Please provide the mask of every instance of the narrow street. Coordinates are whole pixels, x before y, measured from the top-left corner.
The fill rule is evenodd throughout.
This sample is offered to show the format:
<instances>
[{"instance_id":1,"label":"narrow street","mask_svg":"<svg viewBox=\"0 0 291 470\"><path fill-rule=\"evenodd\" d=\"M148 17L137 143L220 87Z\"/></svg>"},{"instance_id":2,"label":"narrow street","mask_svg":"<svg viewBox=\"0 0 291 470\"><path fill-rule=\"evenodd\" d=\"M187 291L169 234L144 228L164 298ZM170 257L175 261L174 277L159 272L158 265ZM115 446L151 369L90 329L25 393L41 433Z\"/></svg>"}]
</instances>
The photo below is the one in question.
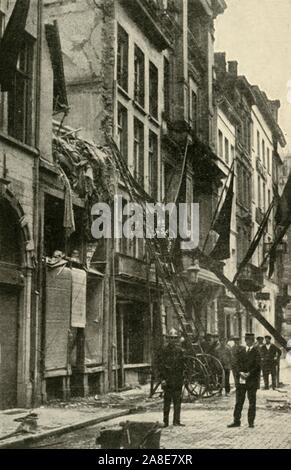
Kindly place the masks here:
<instances>
[{"instance_id":1,"label":"narrow street","mask_svg":"<svg viewBox=\"0 0 291 470\"><path fill-rule=\"evenodd\" d=\"M185 428L170 427L162 431L161 448L168 449L291 449L291 408L290 404L291 390L291 369L286 369L285 376L289 380L289 384L285 381L285 386L279 391L271 391L259 390L258 395L257 417L255 429L248 429L246 413L247 403L244 411L242 427L237 429L228 429L227 425L232 422L232 414L235 401L234 391L229 398L221 397L193 404L185 403L182 410L182 418ZM36 448L63 449L96 449L95 440L101 427L110 427L127 420L136 421L162 422L162 406L153 410L110 421L101 425L89 427L78 431L42 441L31 447Z\"/></svg>"}]
</instances>

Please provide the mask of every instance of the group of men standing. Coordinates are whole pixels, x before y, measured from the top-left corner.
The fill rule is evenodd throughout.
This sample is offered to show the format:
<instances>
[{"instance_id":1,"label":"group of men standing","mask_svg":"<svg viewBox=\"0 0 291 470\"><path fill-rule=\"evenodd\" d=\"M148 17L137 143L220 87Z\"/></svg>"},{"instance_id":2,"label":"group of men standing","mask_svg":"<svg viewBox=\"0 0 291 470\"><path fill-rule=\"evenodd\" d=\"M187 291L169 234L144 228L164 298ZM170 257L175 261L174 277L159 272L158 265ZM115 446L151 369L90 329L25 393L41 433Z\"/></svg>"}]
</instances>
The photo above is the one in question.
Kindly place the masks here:
<instances>
[{"instance_id":1,"label":"group of men standing","mask_svg":"<svg viewBox=\"0 0 291 470\"><path fill-rule=\"evenodd\" d=\"M242 345L239 337L232 338L233 346L228 345L228 339L221 339L216 335L207 335L201 343L204 353L213 355L219 359L224 369L225 375L224 387L227 397L230 392L230 374L232 370L236 389L236 403L234 411L234 422L227 427L232 428L241 426L241 416L246 397L247 395L249 401L248 422L250 428L254 427L256 412L256 399L257 391L260 387L261 371L263 374L265 389L269 389L269 376L272 376L272 388L275 389L277 385L277 369L282 351L274 345L270 336L260 337L255 341L255 335L251 333L246 333L245 338L246 347ZM174 426L182 426L180 419L183 383L184 385L185 354L176 330L172 329L169 335L168 345L163 349L160 360L160 375L164 396L164 423L166 428L169 424L169 415L172 400L174 407Z\"/></svg>"}]
</instances>

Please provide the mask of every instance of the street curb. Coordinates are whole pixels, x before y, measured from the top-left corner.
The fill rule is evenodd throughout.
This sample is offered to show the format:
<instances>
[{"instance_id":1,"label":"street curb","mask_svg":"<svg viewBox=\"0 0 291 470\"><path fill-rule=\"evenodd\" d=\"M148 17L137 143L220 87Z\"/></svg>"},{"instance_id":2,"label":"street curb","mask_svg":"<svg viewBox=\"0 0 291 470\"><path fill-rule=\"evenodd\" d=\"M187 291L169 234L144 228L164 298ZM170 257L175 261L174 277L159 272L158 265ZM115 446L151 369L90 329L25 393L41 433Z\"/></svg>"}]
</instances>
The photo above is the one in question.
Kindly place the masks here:
<instances>
[{"instance_id":1,"label":"street curb","mask_svg":"<svg viewBox=\"0 0 291 470\"><path fill-rule=\"evenodd\" d=\"M43 440L47 438L75 431L83 428L92 426L101 423L115 419L121 417L132 414L132 410L128 409L118 412L114 413L110 415L97 418L93 418L89 419L70 425L64 426L37 434L19 438L12 441L0 444L0 449L8 449L17 448L22 445L29 444Z\"/></svg>"},{"instance_id":2,"label":"street curb","mask_svg":"<svg viewBox=\"0 0 291 470\"><path fill-rule=\"evenodd\" d=\"M0 449L9 449L16 448L19 446L36 442L55 436L75 431L83 428L92 426L101 423L105 422L125 416L133 414L138 414L147 410L152 407L152 403L148 403L143 405L130 408L114 413L111 415L95 418L88 419L71 425L64 426L37 434L19 438L9 442L9 441L0 443ZM159 405L163 403L163 400L158 400L154 405Z\"/></svg>"}]
</instances>

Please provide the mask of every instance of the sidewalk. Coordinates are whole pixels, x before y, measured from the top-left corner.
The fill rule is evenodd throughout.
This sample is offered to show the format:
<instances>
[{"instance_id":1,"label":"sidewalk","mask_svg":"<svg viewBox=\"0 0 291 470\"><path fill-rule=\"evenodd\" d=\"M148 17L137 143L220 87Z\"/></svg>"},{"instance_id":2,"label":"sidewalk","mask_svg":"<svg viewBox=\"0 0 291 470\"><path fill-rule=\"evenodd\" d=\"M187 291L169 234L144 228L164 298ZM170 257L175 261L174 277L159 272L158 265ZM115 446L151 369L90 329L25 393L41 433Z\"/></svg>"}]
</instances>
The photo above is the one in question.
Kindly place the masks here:
<instances>
[{"instance_id":1,"label":"sidewalk","mask_svg":"<svg viewBox=\"0 0 291 470\"><path fill-rule=\"evenodd\" d=\"M149 399L149 386L134 389L119 393L110 393L104 396L99 396L84 398L75 398L66 403L60 400L56 400L47 405L32 410L22 409L16 409L0 411L0 448L15 447L25 443L35 442L44 438L50 437L54 435L65 433L104 422L113 419L122 417L137 412L144 411L157 405L162 401L158 398ZM27 416L31 411L37 415L37 428L35 432L14 434L21 424L15 420Z\"/></svg>"},{"instance_id":2,"label":"sidewalk","mask_svg":"<svg viewBox=\"0 0 291 470\"><path fill-rule=\"evenodd\" d=\"M38 441L50 437L108 421L117 420L123 416L130 415L135 419L134 414L140 412L142 419L148 420L152 419L159 420L162 411L154 409L163 402L159 397L151 399L147 398L149 394L149 387L144 387L120 393L111 393L104 396L97 396L84 399L74 399L69 402L55 401L48 405L33 410L17 409L0 411L0 448L15 448L25 444ZM264 410L271 413L291 412L291 367L286 367L286 362L282 359L281 368L281 381L284 385L278 390L259 390L258 395L258 409ZM186 413L193 413L193 423L203 413L208 412L207 419L211 424L211 410L222 412L227 416L225 411L229 410L229 418L230 420L235 397L233 392L231 398L227 399L220 397L215 397L211 399L183 405L187 409ZM37 429L35 433L23 433L19 435L9 436L16 431L20 423L13 420L29 415L30 410L37 414Z\"/></svg>"}]
</instances>

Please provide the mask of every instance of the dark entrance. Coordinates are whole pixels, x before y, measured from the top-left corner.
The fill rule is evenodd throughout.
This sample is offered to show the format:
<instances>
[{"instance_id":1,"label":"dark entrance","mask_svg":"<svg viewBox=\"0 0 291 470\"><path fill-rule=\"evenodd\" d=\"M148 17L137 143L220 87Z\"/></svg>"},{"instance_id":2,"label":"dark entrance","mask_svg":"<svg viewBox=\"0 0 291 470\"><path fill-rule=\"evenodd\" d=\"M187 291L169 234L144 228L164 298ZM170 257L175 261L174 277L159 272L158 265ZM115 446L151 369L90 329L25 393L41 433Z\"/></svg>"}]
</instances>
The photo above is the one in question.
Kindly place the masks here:
<instances>
[{"instance_id":1,"label":"dark entrance","mask_svg":"<svg viewBox=\"0 0 291 470\"><path fill-rule=\"evenodd\" d=\"M16 215L6 200L0 198L0 408L5 409L14 407L17 403L17 356L18 334L17 327L18 323L19 301L19 288L12 285L15 273L19 274L19 270L21 263L21 250L19 226Z\"/></svg>"},{"instance_id":2,"label":"dark entrance","mask_svg":"<svg viewBox=\"0 0 291 470\"><path fill-rule=\"evenodd\" d=\"M146 323L148 315L146 304L140 302L126 301L119 301L117 304L117 338L118 370L118 387L122 388L125 384L124 366L129 365L139 365L145 363L146 347L146 337L149 333L149 330L146 336Z\"/></svg>"},{"instance_id":3,"label":"dark entrance","mask_svg":"<svg viewBox=\"0 0 291 470\"><path fill-rule=\"evenodd\" d=\"M17 290L11 287L4 286L0 284L0 409L16 407L17 401L17 329L18 307L18 295Z\"/></svg>"}]
</instances>

